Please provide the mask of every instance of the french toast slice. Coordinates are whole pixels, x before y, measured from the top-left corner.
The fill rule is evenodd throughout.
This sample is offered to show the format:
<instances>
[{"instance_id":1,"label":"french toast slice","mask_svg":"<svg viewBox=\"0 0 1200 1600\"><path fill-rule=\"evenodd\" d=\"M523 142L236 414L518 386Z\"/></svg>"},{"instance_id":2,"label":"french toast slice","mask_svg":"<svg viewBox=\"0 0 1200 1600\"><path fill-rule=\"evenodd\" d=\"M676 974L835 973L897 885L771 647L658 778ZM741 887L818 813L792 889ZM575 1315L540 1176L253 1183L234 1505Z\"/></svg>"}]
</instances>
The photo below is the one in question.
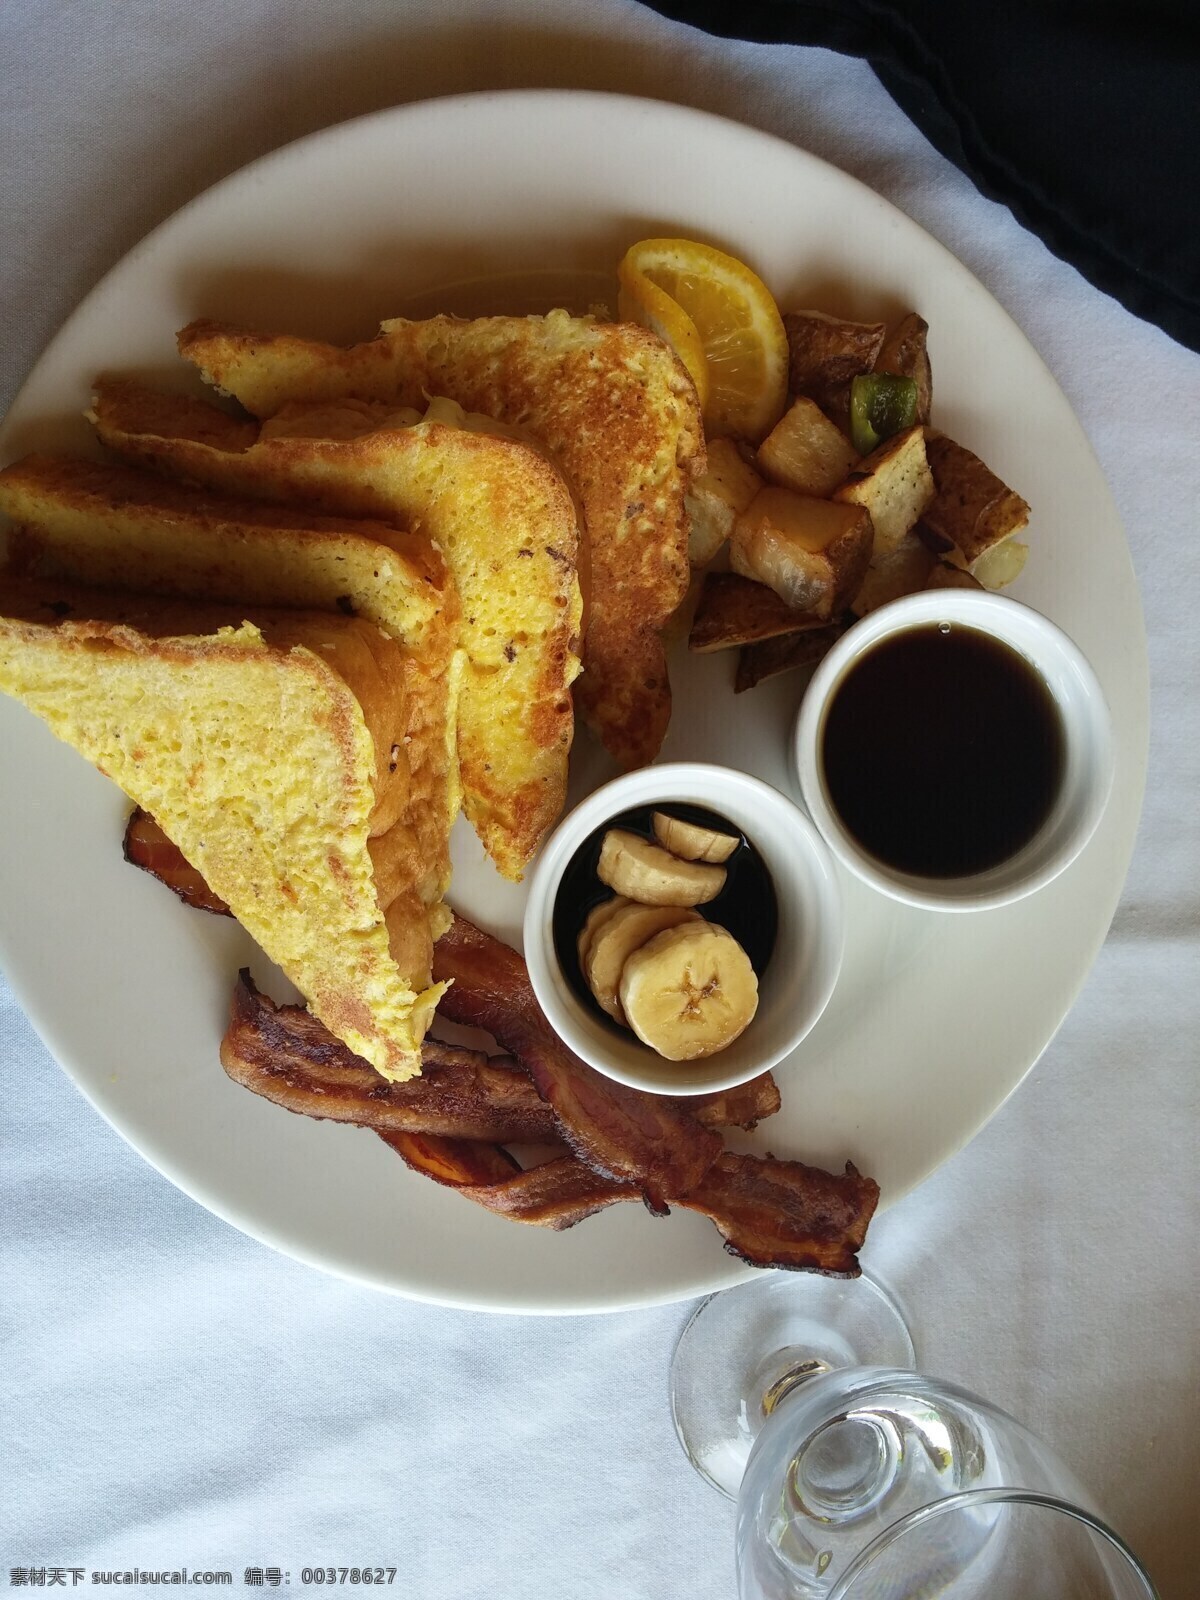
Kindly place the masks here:
<instances>
[{"instance_id":1,"label":"french toast slice","mask_svg":"<svg viewBox=\"0 0 1200 1600\"><path fill-rule=\"evenodd\" d=\"M26 574L150 595L232 603L239 607L299 607L361 617L401 644L422 676L428 735L417 748L427 800L420 819L422 847L441 896L450 881L449 833L461 801L455 740L461 656L457 646L459 601L443 557L423 533L403 533L383 522L329 517L199 492L124 465L33 455L0 470L0 513L11 519L10 564Z\"/></svg>"},{"instance_id":2,"label":"french toast slice","mask_svg":"<svg viewBox=\"0 0 1200 1600\"><path fill-rule=\"evenodd\" d=\"M420 1072L420 1044L445 985L431 981L433 943L448 921L420 832L440 735L426 675L410 654L365 620L300 610L259 610L150 598L58 582L6 579L0 582L0 690L20 700L155 818L191 865L303 994L316 1017L388 1079L403 1080Z\"/></svg>"},{"instance_id":3,"label":"french toast slice","mask_svg":"<svg viewBox=\"0 0 1200 1600\"><path fill-rule=\"evenodd\" d=\"M578 495L586 523L588 583L583 677L575 691L581 712L620 766L643 766L658 753L670 718L670 686L661 631L684 599L689 581L688 522L683 495L705 464L704 432L695 390L677 357L657 335L631 324L613 324L553 311L546 316L387 321L373 340L345 349L289 336L265 336L209 321L194 322L179 335L179 350L209 381L260 417L271 417L290 401L324 402L351 395L392 405L419 405L425 394L446 395L466 407L527 430L554 454Z\"/></svg>"},{"instance_id":4,"label":"french toast slice","mask_svg":"<svg viewBox=\"0 0 1200 1600\"><path fill-rule=\"evenodd\" d=\"M419 531L443 556L459 595L458 641L465 655L455 733L464 811L502 875L517 880L563 806L573 725L570 686L579 669L581 602L578 575L578 518L570 492L554 465L529 444L440 420L411 422L412 413L354 401L287 407L265 424L234 418L200 400L158 393L134 383L104 379L97 385L93 414L101 441L125 460L204 488L336 515L386 520Z\"/></svg>"},{"instance_id":5,"label":"french toast slice","mask_svg":"<svg viewBox=\"0 0 1200 1600\"><path fill-rule=\"evenodd\" d=\"M456 644L458 597L443 554L425 533L406 530L381 519L354 519L205 493L126 466L85 459L34 454L0 469L0 510L19 535L30 534L35 559L54 565L58 574L100 587L136 587L178 596L342 611L367 617L434 668L448 665Z\"/></svg>"}]
</instances>

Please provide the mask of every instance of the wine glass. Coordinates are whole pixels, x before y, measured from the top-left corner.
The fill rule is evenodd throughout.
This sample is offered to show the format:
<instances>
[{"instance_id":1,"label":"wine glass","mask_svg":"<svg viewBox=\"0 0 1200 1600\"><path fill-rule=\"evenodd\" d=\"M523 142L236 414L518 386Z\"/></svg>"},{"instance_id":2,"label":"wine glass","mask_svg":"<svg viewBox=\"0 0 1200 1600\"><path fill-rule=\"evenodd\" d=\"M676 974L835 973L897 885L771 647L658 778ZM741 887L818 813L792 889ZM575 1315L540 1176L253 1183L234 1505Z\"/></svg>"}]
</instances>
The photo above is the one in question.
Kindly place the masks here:
<instances>
[{"instance_id":1,"label":"wine glass","mask_svg":"<svg viewBox=\"0 0 1200 1600\"><path fill-rule=\"evenodd\" d=\"M669 1376L672 1414L681 1444L696 1470L727 1497L736 1499L753 1443L765 1422L796 1384L829 1370L867 1366L914 1368L918 1360L906 1316L895 1295L867 1273L851 1280L812 1275L798 1282L791 1273L765 1271L753 1283L706 1298L687 1322L676 1347Z\"/></svg>"},{"instance_id":2,"label":"wine glass","mask_svg":"<svg viewBox=\"0 0 1200 1600\"><path fill-rule=\"evenodd\" d=\"M706 1301L684 1329L672 1366L672 1413L689 1458L713 1485L737 1496L736 1556L741 1600L1090 1600L1155 1600L1155 1589L1132 1553L1096 1513L1084 1488L1046 1442L999 1408L953 1384L912 1371L915 1354L900 1307L874 1280L805 1280L770 1274L748 1288L727 1291ZM864 1364L888 1349L903 1351L903 1364Z\"/></svg>"},{"instance_id":3,"label":"wine glass","mask_svg":"<svg viewBox=\"0 0 1200 1600\"><path fill-rule=\"evenodd\" d=\"M1156 1600L1156 1592L1134 1554L1112 1530L1087 1510L1060 1499L1017 1489L979 1490L933 1503L896 1522L858 1555L828 1593L830 1600L924 1600L936 1595L948 1600ZM794 1589L754 1589L745 1578L740 1589L743 1596L794 1594Z\"/></svg>"}]
</instances>

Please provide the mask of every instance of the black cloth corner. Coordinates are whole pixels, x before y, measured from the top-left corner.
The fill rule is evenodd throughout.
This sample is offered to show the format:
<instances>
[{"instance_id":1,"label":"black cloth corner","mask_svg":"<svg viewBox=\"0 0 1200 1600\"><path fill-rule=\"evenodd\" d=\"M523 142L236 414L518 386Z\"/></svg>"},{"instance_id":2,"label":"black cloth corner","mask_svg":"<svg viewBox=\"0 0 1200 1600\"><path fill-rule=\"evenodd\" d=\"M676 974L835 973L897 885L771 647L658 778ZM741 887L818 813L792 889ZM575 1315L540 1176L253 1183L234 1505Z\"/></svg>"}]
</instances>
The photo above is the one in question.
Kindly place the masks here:
<instances>
[{"instance_id":1,"label":"black cloth corner","mask_svg":"<svg viewBox=\"0 0 1200 1600\"><path fill-rule=\"evenodd\" d=\"M935 147L1097 286L1192 350L1200 344L1200 0L819 0L643 0L661 14L721 36L762 42L816 45L865 58L893 98Z\"/></svg>"}]
</instances>

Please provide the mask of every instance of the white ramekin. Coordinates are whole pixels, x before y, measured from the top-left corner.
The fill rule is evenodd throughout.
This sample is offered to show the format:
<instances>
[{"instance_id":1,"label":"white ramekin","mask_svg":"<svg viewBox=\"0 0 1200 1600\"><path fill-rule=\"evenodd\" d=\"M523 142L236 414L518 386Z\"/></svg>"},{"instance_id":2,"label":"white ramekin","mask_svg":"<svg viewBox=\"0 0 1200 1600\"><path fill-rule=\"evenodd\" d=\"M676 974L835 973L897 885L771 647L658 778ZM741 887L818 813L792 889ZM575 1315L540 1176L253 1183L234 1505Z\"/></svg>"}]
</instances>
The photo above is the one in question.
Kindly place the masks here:
<instances>
[{"instance_id":1,"label":"white ramekin","mask_svg":"<svg viewBox=\"0 0 1200 1600\"><path fill-rule=\"evenodd\" d=\"M1110 793L1114 769L1114 743L1108 706L1091 666L1070 638L1041 614L1013 600L982 590L944 589L907 596L877 609L852 627L822 660L805 692L795 730L794 754L803 800L817 828L841 862L867 884L897 900L928 909L958 911L990 909L1019 899L1047 885L1075 859L1096 830ZM941 622L969 626L1002 642L1021 654L1047 685L1061 715L1066 747L1065 771L1058 799L1040 831L1010 859L979 874L945 879L916 876L897 871L864 850L842 824L830 800L821 755L827 711L839 685L853 665L880 642L913 628Z\"/></svg>"},{"instance_id":2,"label":"white ramekin","mask_svg":"<svg viewBox=\"0 0 1200 1600\"><path fill-rule=\"evenodd\" d=\"M811 823L795 805L766 783L731 769L701 763L676 763L646 768L609 782L568 814L546 843L532 872L524 921L524 954L537 999L555 1031L577 1055L608 1077L640 1089L671 1095L700 1094L741 1084L776 1065L794 1050L824 1011L836 982L843 950L842 909L835 864ZM723 817L747 836L758 852L772 880L779 914L775 947L760 982L759 1008L745 1032L722 1052L690 1063L663 1059L631 1033L608 1026L578 999L557 961L553 935L554 907L564 872L578 850L594 831L633 807L675 804L699 805Z\"/></svg>"}]
</instances>

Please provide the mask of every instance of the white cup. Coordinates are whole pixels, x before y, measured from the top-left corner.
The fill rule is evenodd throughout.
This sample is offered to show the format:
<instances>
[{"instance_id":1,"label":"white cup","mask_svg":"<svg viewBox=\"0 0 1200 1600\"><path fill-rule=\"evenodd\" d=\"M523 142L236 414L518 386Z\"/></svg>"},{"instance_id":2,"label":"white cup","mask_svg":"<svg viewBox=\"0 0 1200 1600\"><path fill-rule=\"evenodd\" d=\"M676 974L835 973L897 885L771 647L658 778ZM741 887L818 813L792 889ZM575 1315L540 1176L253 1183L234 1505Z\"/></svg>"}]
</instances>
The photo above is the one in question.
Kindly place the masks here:
<instances>
[{"instance_id":1,"label":"white cup","mask_svg":"<svg viewBox=\"0 0 1200 1600\"><path fill-rule=\"evenodd\" d=\"M839 860L862 880L895 900L930 909L956 911L988 909L1015 901L1038 890L1062 872L1084 848L1100 821L1112 786L1114 749L1110 714L1102 691L1089 663L1069 637L1039 613L1015 601L981 590L947 588L910 595L874 610L845 633L819 665L804 696L796 726L794 754L802 796L812 820ZM894 869L865 850L844 825L830 797L821 755L827 712L850 669L881 642L913 629L945 622L970 627L1012 648L1031 666L1048 689L1061 716L1066 758L1059 791L1046 821L1023 847L999 864L973 875L947 878L924 877Z\"/></svg>"},{"instance_id":2,"label":"white cup","mask_svg":"<svg viewBox=\"0 0 1200 1600\"><path fill-rule=\"evenodd\" d=\"M699 763L675 763L641 769L605 784L566 816L544 846L531 875L523 932L525 958L536 997L552 1028L577 1055L605 1075L633 1087L668 1095L694 1095L732 1087L771 1069L792 1052L817 1021L833 992L842 959L843 929L840 892L835 864L807 816L776 790L757 779L728 768ZM772 881L779 916L775 945L760 982L758 1011L746 1030L725 1049L708 1058L681 1062L665 1060L631 1033L611 1025L580 999L557 961L553 931L555 907L565 871L588 837L631 808L675 804L700 806L725 819L754 845Z\"/></svg>"}]
</instances>

